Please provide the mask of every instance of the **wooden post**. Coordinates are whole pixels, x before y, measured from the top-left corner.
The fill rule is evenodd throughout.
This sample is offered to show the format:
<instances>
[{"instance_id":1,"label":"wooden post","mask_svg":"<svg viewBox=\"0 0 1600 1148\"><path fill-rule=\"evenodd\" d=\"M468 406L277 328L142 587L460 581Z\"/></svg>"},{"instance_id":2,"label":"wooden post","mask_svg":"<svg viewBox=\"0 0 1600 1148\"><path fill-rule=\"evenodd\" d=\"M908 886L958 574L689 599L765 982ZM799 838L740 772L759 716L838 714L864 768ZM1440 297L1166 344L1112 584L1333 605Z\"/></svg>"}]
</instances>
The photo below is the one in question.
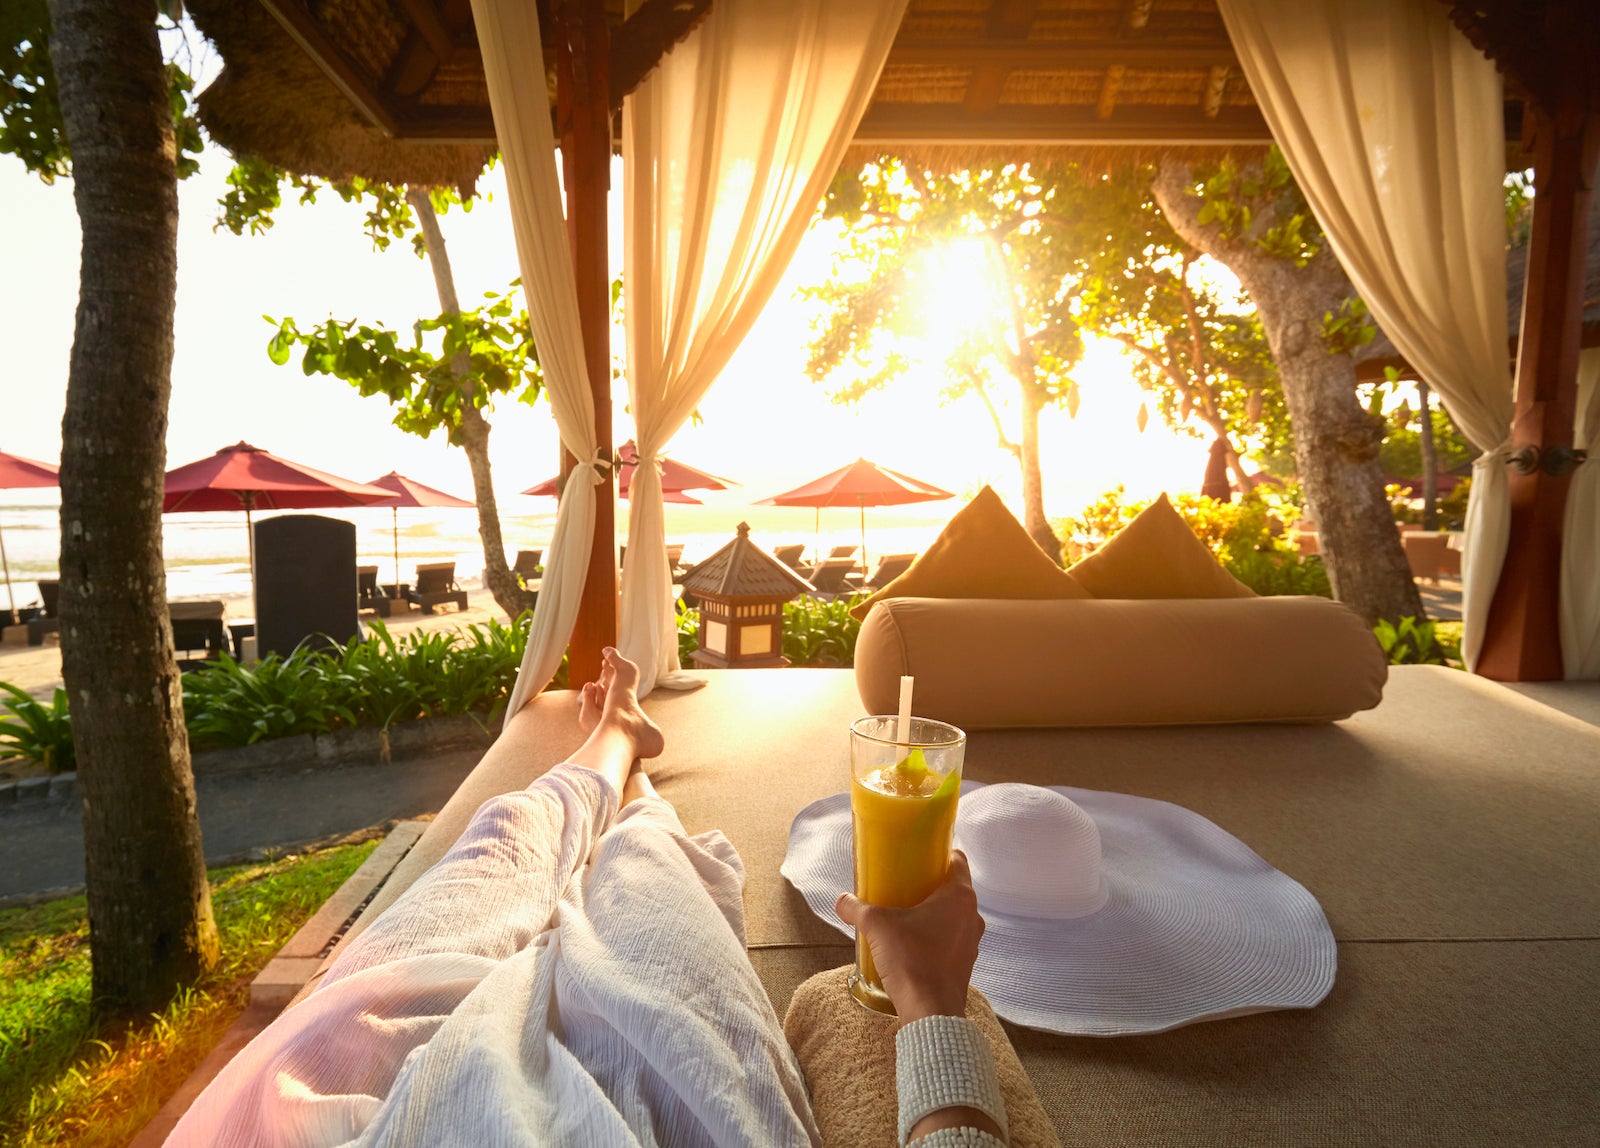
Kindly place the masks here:
<instances>
[{"instance_id":1,"label":"wooden post","mask_svg":"<svg viewBox=\"0 0 1600 1148\"><path fill-rule=\"evenodd\" d=\"M1502 681L1559 680L1563 675L1558 606L1563 514L1570 476L1549 464L1551 448L1572 446L1590 204L1600 142L1600 116L1588 108L1580 77L1571 75L1553 112L1529 102L1536 189L1516 375L1516 408L1512 438L1513 449L1536 448L1538 465L1527 472L1515 467L1509 476L1512 518L1507 556L1489 614L1477 673Z\"/></svg>"},{"instance_id":2,"label":"wooden post","mask_svg":"<svg viewBox=\"0 0 1600 1148\"><path fill-rule=\"evenodd\" d=\"M607 203L611 156L611 118L609 102L609 36L603 0L567 0L557 9L557 110L569 230L586 361L593 394L597 442L604 458L613 458L610 334L610 283L607 242ZM596 488L597 506L593 546L570 648L569 679L573 686L598 677L602 650L617 641L614 474L608 474L606 484ZM576 461L566 455L562 471L568 472Z\"/></svg>"}]
</instances>

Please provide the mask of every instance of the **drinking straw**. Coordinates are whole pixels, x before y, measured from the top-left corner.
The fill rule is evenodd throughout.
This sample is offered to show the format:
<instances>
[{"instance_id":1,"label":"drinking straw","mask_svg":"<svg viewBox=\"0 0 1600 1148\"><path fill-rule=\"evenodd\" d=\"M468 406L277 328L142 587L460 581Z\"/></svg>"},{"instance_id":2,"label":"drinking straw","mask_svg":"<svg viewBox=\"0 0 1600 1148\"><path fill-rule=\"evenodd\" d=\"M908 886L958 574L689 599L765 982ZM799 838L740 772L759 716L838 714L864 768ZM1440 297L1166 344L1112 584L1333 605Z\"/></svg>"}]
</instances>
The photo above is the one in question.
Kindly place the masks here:
<instances>
[{"instance_id":1,"label":"drinking straw","mask_svg":"<svg viewBox=\"0 0 1600 1148\"><path fill-rule=\"evenodd\" d=\"M910 747L911 737L910 726L914 677L909 675L903 675L900 680L899 707L896 729L896 740Z\"/></svg>"}]
</instances>

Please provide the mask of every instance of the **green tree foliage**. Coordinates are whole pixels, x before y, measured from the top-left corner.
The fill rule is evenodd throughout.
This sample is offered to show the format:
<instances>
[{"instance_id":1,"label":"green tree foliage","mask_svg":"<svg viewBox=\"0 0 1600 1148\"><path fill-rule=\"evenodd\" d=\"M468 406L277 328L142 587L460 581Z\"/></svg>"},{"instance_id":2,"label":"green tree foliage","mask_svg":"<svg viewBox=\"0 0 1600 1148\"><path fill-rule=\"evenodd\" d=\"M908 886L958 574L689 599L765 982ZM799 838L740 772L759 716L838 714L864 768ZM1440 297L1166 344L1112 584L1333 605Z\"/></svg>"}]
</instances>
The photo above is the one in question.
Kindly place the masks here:
<instances>
[{"instance_id":1,"label":"green tree foliage","mask_svg":"<svg viewBox=\"0 0 1600 1148\"><path fill-rule=\"evenodd\" d=\"M47 184L71 174L70 146L63 126L48 41L51 27L47 0L5 0L0 5L0 154L12 154ZM158 6L164 20L163 35L174 46L166 66L177 148L177 174L180 179L196 173L204 139L192 105L193 81L183 63L188 48L177 22L181 14L181 0L159 0Z\"/></svg>"},{"instance_id":2,"label":"green tree foliage","mask_svg":"<svg viewBox=\"0 0 1600 1148\"><path fill-rule=\"evenodd\" d=\"M1271 358L1252 306L1218 269L1172 231L1150 191L1151 168L1135 166L1110 174L1063 162L938 171L888 154L835 181L824 214L847 223L846 244L827 283L804 292L822 305L807 366L814 380L830 384L836 401L854 401L898 378L914 361L900 340L929 334L915 302L926 278L939 270L938 251L955 242L981 243L988 252L1005 318L972 324L943 364L949 379L947 400L975 393L987 406L1001 441L1022 463L1027 516L1030 471L1038 466L1027 417L1055 403L1075 414L1080 396L1073 374L1087 332L1115 338L1133 353L1136 380L1152 392L1164 421L1198 435L1226 438L1236 474L1241 451L1269 457L1288 453L1289 427ZM995 377L1009 377L1021 390L1024 412L1022 442L1011 442L987 390Z\"/></svg>"},{"instance_id":3,"label":"green tree foliage","mask_svg":"<svg viewBox=\"0 0 1600 1148\"><path fill-rule=\"evenodd\" d=\"M240 157L227 177L228 191L221 197L214 230L226 229L235 235L263 235L274 226L274 216L286 193L295 195L300 204L314 204L319 193L330 189L346 203L357 203L367 208L363 229L377 251L387 251L392 242L409 238L414 252L420 259L427 256L426 241L405 188L356 177L340 181L324 181L308 176L292 174L256 157ZM475 199L448 188L427 189L427 196L436 213L443 216L453 207L470 213Z\"/></svg>"},{"instance_id":4,"label":"green tree foliage","mask_svg":"<svg viewBox=\"0 0 1600 1148\"><path fill-rule=\"evenodd\" d=\"M304 348L299 365L306 375L325 374L349 382L364 396L381 395L397 408L392 422L403 431L425 437L442 428L454 445L461 445L462 418L467 406L487 412L499 396L532 405L538 400L543 384L525 310L518 308L515 293L485 294L486 303L476 310L443 314L417 322L408 336L384 327L332 319L302 331L293 318L266 319L278 327L268 344L268 356L279 366L287 364L296 345Z\"/></svg>"},{"instance_id":5,"label":"green tree foliage","mask_svg":"<svg viewBox=\"0 0 1600 1148\"><path fill-rule=\"evenodd\" d=\"M1319 556L1304 557L1286 536L1284 519L1298 516L1298 509L1289 499L1256 490L1231 503L1199 495L1183 493L1172 498L1172 505L1232 575L1260 595L1302 595L1333 596L1327 574ZM1150 501L1129 501L1124 487L1118 486L1085 507L1076 517L1057 523L1073 560L1091 553L1146 508Z\"/></svg>"}]
</instances>

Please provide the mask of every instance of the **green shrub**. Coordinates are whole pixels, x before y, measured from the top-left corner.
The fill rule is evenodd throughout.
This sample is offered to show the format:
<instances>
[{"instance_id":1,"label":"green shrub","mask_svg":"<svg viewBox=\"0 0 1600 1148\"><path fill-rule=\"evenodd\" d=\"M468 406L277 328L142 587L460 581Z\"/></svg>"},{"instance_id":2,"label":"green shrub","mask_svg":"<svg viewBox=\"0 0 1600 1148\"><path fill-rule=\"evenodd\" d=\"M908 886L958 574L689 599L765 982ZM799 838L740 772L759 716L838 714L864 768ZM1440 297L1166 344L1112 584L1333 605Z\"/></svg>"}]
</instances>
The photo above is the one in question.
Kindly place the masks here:
<instances>
[{"instance_id":1,"label":"green shrub","mask_svg":"<svg viewBox=\"0 0 1600 1148\"><path fill-rule=\"evenodd\" d=\"M679 599L675 602L676 616L676 629L680 664L684 666L692 665L692 655L698 647L699 611L686 605Z\"/></svg>"},{"instance_id":2,"label":"green shrub","mask_svg":"<svg viewBox=\"0 0 1600 1148\"><path fill-rule=\"evenodd\" d=\"M1303 556L1284 536L1282 517L1287 508L1274 506L1258 491L1253 491L1230 503L1199 495L1181 494L1171 499L1174 507L1232 575L1260 595L1311 595L1332 597L1331 585L1320 556ZM1149 505L1149 501L1126 501L1124 487L1118 486L1084 508L1077 517L1056 522L1056 533L1067 540L1066 553L1072 560L1092 552Z\"/></svg>"},{"instance_id":3,"label":"green shrub","mask_svg":"<svg viewBox=\"0 0 1600 1148\"><path fill-rule=\"evenodd\" d=\"M0 760L19 758L37 763L56 773L72 771L75 767L75 755L68 711L68 696L62 688L55 688L50 704L38 701L22 690L8 683L0 683L0 689L6 696L0 699L0 706L9 711L10 717L0 719Z\"/></svg>"},{"instance_id":4,"label":"green shrub","mask_svg":"<svg viewBox=\"0 0 1600 1148\"><path fill-rule=\"evenodd\" d=\"M1419 620L1411 616L1404 616L1396 624L1381 618L1374 627L1374 632L1390 665L1418 664L1449 665L1452 652L1459 658L1459 651L1449 649L1436 631L1436 623L1429 620Z\"/></svg>"},{"instance_id":5,"label":"green shrub","mask_svg":"<svg viewBox=\"0 0 1600 1148\"><path fill-rule=\"evenodd\" d=\"M824 601L806 596L785 604L782 640L783 653L792 665L799 667L853 667L855 647L861 623L850 615L850 610L862 600L861 596Z\"/></svg>"}]
</instances>

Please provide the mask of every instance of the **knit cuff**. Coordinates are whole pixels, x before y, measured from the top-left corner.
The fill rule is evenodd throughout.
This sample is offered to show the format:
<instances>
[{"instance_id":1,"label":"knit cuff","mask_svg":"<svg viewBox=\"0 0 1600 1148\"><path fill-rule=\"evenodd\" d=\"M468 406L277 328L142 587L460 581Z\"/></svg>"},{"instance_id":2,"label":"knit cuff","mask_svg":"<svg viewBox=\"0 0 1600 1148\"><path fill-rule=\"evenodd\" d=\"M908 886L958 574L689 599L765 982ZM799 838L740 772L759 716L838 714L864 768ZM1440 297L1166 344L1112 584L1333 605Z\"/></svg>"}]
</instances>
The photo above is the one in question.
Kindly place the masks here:
<instances>
[{"instance_id":1,"label":"knit cuff","mask_svg":"<svg viewBox=\"0 0 1600 1148\"><path fill-rule=\"evenodd\" d=\"M901 1027L896 1037L896 1070L899 1111L899 1141L904 1146L913 1127L928 1114L950 1107L969 1107L988 1115L1005 1134L1009 1128L992 1053L984 1036L974 1023L961 1016L929 1016Z\"/></svg>"},{"instance_id":2,"label":"knit cuff","mask_svg":"<svg viewBox=\"0 0 1600 1148\"><path fill-rule=\"evenodd\" d=\"M991 1134L975 1127L963 1126L959 1127L939 1129L916 1140L910 1148L1005 1148L1004 1142L996 1138Z\"/></svg>"}]
</instances>

